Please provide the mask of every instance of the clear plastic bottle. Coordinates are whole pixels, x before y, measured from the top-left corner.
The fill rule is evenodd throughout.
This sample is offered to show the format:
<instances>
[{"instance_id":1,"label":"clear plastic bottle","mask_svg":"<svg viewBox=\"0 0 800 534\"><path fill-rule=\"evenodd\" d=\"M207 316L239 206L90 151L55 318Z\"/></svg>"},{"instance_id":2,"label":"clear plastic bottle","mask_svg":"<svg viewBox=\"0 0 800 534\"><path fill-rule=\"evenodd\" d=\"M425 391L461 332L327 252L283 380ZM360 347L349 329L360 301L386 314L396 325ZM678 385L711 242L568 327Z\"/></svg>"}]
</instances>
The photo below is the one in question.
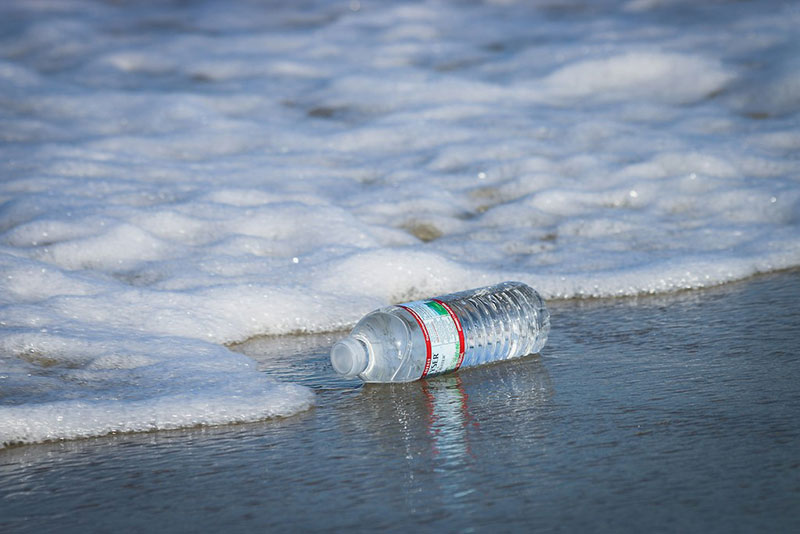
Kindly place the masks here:
<instances>
[{"instance_id":1,"label":"clear plastic bottle","mask_svg":"<svg viewBox=\"0 0 800 534\"><path fill-rule=\"evenodd\" d=\"M359 377L366 382L405 382L455 370L462 366L470 366L539 352L545 344L550 328L550 316L543 300L535 290L520 282L506 282L496 285L399 305L389 306L372 312L363 317L348 336L334 344L331 350L331 363L336 372L347 378Z\"/></svg>"}]
</instances>

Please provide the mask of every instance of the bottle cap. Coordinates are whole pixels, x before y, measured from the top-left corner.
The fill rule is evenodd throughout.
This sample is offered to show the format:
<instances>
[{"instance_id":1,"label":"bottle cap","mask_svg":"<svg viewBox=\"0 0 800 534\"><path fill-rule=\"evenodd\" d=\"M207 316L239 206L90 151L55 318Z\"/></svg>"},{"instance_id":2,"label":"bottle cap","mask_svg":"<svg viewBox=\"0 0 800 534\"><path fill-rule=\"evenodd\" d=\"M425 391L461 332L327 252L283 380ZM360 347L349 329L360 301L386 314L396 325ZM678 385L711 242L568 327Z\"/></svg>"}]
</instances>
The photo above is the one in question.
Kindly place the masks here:
<instances>
[{"instance_id":1,"label":"bottle cap","mask_svg":"<svg viewBox=\"0 0 800 534\"><path fill-rule=\"evenodd\" d=\"M364 343L352 337L346 337L334 344L331 350L331 363L335 371L339 374L347 378L353 378L366 369L368 362L368 354Z\"/></svg>"}]
</instances>

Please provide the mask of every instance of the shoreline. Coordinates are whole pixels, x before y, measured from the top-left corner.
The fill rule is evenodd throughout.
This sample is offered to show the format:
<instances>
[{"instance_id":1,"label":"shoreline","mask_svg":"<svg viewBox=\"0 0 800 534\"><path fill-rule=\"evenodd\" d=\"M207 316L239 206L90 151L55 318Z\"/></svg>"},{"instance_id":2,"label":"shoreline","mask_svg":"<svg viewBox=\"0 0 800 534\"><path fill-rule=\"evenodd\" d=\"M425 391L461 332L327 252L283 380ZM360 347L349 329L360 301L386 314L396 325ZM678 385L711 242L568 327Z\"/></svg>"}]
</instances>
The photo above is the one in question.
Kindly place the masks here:
<instances>
[{"instance_id":1,"label":"shoreline","mask_svg":"<svg viewBox=\"0 0 800 534\"><path fill-rule=\"evenodd\" d=\"M661 301L667 304L680 301L686 298L699 298L716 294L725 294L755 282L767 280L772 277L778 277L800 273L800 266L766 273L759 273L743 279L698 289L686 289L673 292L614 297L583 297L549 300L546 303L551 310L558 310L562 307L578 306L603 307L627 303L643 303ZM317 332L254 336L244 341L221 345L232 351L245 354L253 359L254 350L274 354L290 345L295 353L297 344L318 350L321 345L330 345L350 330L348 329ZM305 410L286 416L276 416L248 421L234 421L214 425L202 424L188 426L127 432L111 432L102 435L32 442L11 443L0 448L0 452L22 447L64 443L130 435L190 431L194 429L210 429L231 426L261 424L279 420L290 419L318 408L314 404ZM255 359L259 364L259 371L265 372L283 382L293 382L309 385L315 390L327 387L316 383L320 380L294 380L290 374L263 358ZM508 362L492 362L486 365L503 365ZM522 358L539 357L541 355L529 355ZM547 345L543 352L548 350Z\"/></svg>"},{"instance_id":2,"label":"shoreline","mask_svg":"<svg viewBox=\"0 0 800 534\"><path fill-rule=\"evenodd\" d=\"M800 338L800 270L706 291L633 299L561 301L550 306L554 328L542 354L499 362L405 384L365 385L333 376L326 358L332 334L262 338L240 348L266 373L313 388L318 401L316 408L282 419L24 445L0 450L0 500L6 508L0 526L5 532L34 532L57 524L67 533L93 529L144 529L158 523L171 532L223 528L235 532L269 529L340 530L366 524L392 531L411 525L457 529L501 527L521 530L533 520L543 531L592 529L604 532L638 532L652 527L717 532L773 528L788 531L800 525L800 513L791 504L800 492L796 470L800 457L800 430L795 423L800 404L800 386L793 379L800 370L796 341Z\"/></svg>"},{"instance_id":3,"label":"shoreline","mask_svg":"<svg viewBox=\"0 0 800 534\"><path fill-rule=\"evenodd\" d=\"M589 295L564 298L558 298L544 299L548 308L552 303L557 306L561 304L577 302L588 302L600 304L651 298L656 299L698 293L712 292L756 281L769 277L800 272L800 265L770 271L758 272L744 277L707 286L677 289L669 291L652 293L648 292L631 295L607 296L593 296ZM221 344L226 348L238 352L240 347L245 346L261 339L268 339L285 338L289 339L310 336L336 335L349 332L356 323L347 327L333 330L307 331L301 331L278 334L261 334L253 336L241 341L237 341ZM393 305L400 304L401 302L386 304Z\"/></svg>"}]
</instances>

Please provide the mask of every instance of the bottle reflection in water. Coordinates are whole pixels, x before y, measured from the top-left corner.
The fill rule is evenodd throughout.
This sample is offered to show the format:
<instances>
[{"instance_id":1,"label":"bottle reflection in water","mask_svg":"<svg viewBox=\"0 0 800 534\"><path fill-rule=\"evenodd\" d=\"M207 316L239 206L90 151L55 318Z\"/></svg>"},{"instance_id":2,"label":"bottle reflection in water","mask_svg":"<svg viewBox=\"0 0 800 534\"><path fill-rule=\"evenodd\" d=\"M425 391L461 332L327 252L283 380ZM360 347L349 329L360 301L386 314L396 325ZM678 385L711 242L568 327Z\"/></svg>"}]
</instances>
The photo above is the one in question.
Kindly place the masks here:
<instances>
[{"instance_id":1,"label":"bottle reflection in water","mask_svg":"<svg viewBox=\"0 0 800 534\"><path fill-rule=\"evenodd\" d=\"M553 424L546 414L552 409L553 384L542 358L516 359L506 364L474 367L461 372L409 383L377 385L367 383L338 413L338 427L345 436L358 436L376 447L376 453L391 459L404 475L398 481L402 488L403 506L411 513L423 516L433 509L443 509L468 523L471 511L483 503L478 482L486 473L508 473L508 466L529 463L530 440L545 439ZM437 488L432 498L428 489Z\"/></svg>"},{"instance_id":2,"label":"bottle reflection in water","mask_svg":"<svg viewBox=\"0 0 800 534\"><path fill-rule=\"evenodd\" d=\"M432 442L432 454L440 457L446 462L456 462L464 460L471 455L467 430L469 426L478 427L478 423L473 421L469 411L468 398L459 375L441 377L434 381L426 381L422 383L421 388L425 398L428 411L427 424L428 432Z\"/></svg>"}]
</instances>

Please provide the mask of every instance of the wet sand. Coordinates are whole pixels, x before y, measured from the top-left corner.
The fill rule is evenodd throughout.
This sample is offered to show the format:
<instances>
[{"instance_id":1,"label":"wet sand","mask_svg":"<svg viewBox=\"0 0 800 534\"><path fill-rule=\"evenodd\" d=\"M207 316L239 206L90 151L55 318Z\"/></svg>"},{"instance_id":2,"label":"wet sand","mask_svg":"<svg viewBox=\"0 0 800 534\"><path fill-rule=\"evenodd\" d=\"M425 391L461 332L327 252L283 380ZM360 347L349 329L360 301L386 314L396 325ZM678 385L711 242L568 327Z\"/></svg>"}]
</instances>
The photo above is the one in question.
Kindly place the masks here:
<instances>
[{"instance_id":1,"label":"wet sand","mask_svg":"<svg viewBox=\"0 0 800 534\"><path fill-rule=\"evenodd\" d=\"M8 533L57 529L61 532L138 531L196 532L224 529L229 532L272 531L416 530L479 531L605 531L788 532L800 527L800 273L797 269L711 289L666 296L587 301L551 302L553 332L542 354L403 385L365 385L333 376L326 353L339 334L255 339L238 347L271 375L315 388L318 407L294 417L257 423L108 437L0 449L0 531Z\"/></svg>"}]
</instances>

